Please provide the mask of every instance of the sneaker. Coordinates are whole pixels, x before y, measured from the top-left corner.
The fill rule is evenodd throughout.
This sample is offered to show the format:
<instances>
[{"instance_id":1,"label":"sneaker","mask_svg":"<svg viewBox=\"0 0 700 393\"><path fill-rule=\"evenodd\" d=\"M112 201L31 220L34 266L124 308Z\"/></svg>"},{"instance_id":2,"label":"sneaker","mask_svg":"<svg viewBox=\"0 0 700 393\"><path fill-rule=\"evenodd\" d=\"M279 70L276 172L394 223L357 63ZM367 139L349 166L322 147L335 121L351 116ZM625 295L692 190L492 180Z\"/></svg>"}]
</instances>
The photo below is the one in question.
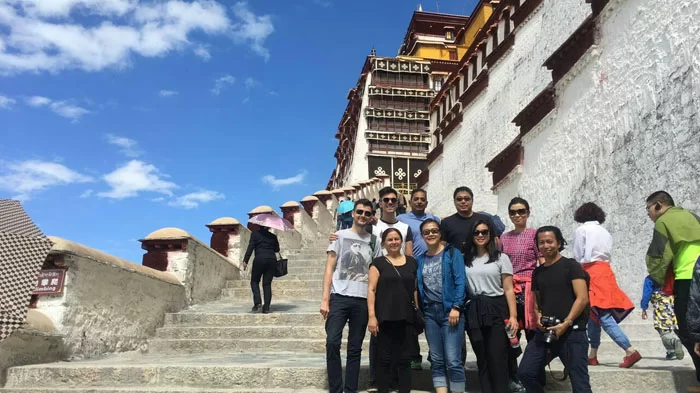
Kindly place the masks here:
<instances>
[{"instance_id":1,"label":"sneaker","mask_svg":"<svg viewBox=\"0 0 700 393\"><path fill-rule=\"evenodd\" d=\"M591 366L597 366L599 365L599 361L598 361L597 357L592 357L594 358L588 358L588 365Z\"/></svg>"},{"instance_id":2,"label":"sneaker","mask_svg":"<svg viewBox=\"0 0 700 393\"><path fill-rule=\"evenodd\" d=\"M367 389L367 392L370 393L378 392L378 389L375 384L371 383L370 384Z\"/></svg>"},{"instance_id":3,"label":"sneaker","mask_svg":"<svg viewBox=\"0 0 700 393\"><path fill-rule=\"evenodd\" d=\"M526 389L523 385L516 381L510 380L509 383L509 392L514 393L525 393Z\"/></svg>"},{"instance_id":4,"label":"sneaker","mask_svg":"<svg viewBox=\"0 0 700 393\"><path fill-rule=\"evenodd\" d=\"M665 359L668 360L676 360L677 358L676 353L672 352L667 352Z\"/></svg>"},{"instance_id":5,"label":"sneaker","mask_svg":"<svg viewBox=\"0 0 700 393\"><path fill-rule=\"evenodd\" d=\"M673 343L676 357L676 359L681 360L684 358L684 348L680 339L676 338Z\"/></svg>"},{"instance_id":6,"label":"sneaker","mask_svg":"<svg viewBox=\"0 0 700 393\"><path fill-rule=\"evenodd\" d=\"M630 368L640 360L642 359L642 358L641 354L637 351L635 351L632 355L626 356L623 358L623 362L619 364L620 369L621 368Z\"/></svg>"},{"instance_id":7,"label":"sneaker","mask_svg":"<svg viewBox=\"0 0 700 393\"><path fill-rule=\"evenodd\" d=\"M420 361L411 361L411 369L414 370L422 370L422 362Z\"/></svg>"}]
</instances>

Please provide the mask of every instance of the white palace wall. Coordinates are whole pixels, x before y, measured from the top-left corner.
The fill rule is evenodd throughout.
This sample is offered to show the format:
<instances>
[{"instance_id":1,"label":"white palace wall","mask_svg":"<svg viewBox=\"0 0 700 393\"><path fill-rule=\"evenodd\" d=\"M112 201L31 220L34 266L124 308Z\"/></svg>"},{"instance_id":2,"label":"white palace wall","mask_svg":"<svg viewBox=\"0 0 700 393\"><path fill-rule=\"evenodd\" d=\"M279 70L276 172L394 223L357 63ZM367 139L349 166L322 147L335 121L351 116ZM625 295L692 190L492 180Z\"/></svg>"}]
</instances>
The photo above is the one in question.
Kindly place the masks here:
<instances>
[{"instance_id":1,"label":"white palace wall","mask_svg":"<svg viewBox=\"0 0 700 393\"><path fill-rule=\"evenodd\" d=\"M699 184L700 163L700 2L693 0L672 1L648 0L614 0L607 5L599 17L596 43L556 85L556 108L522 138L524 161L491 191L492 181L484 165L501 151L519 132L510 121L552 80L542 63L569 37L591 12L590 4L571 0L546 0L515 33L515 45L490 71L489 87L463 112L463 124L446 138L443 154L430 168L428 187L431 205L435 214L446 215L452 212L451 192L458 183L471 186L476 194L475 208L490 210L500 215L508 225L507 204L514 195L526 198L533 208L531 226L551 224L561 227L566 238L571 240L576 225L572 213L582 202L595 201L609 214L605 225L614 238L613 266L621 286L636 303L641 296L642 281L646 273L644 258L654 228L645 211L645 198L653 191L664 189L671 193L679 206L700 212Z\"/></svg>"},{"instance_id":2,"label":"white palace wall","mask_svg":"<svg viewBox=\"0 0 700 393\"><path fill-rule=\"evenodd\" d=\"M580 0L546 0L515 33L515 45L489 71L489 86L463 112L463 122L449 135L445 138L443 155L431 166L428 189L430 205L434 214L444 216L454 213L452 194L456 187L465 185L471 188L475 194L475 210L493 211L497 210L497 199L492 190L491 174L484 166L515 138L519 131L512 121L519 111L537 95L551 80L550 72L541 66L556 48L561 45L591 12L591 6Z\"/></svg>"}]
</instances>

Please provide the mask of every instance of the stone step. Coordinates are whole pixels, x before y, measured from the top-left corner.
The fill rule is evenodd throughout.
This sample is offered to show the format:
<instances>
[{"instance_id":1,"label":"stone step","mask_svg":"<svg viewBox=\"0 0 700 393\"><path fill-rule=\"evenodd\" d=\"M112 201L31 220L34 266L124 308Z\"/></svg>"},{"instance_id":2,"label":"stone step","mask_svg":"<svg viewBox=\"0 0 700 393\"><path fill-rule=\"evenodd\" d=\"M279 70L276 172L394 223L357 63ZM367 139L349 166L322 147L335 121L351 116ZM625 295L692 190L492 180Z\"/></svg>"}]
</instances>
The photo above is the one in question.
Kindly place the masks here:
<instances>
[{"instance_id":1,"label":"stone step","mask_svg":"<svg viewBox=\"0 0 700 393\"><path fill-rule=\"evenodd\" d=\"M319 303L322 296L322 287L317 288L286 288L274 290L272 292L273 301L278 300L302 300L319 299ZM224 288L221 292L221 299L241 299L252 298L252 293L250 288Z\"/></svg>"},{"instance_id":2,"label":"stone step","mask_svg":"<svg viewBox=\"0 0 700 393\"><path fill-rule=\"evenodd\" d=\"M323 285L323 281L321 279L315 280L311 279L307 280L292 280L288 279L283 281L273 280L272 284L273 296L275 290L282 289L299 289L303 288L314 289L322 289ZM250 290L250 280L231 280L226 283L225 288L245 288Z\"/></svg>"},{"instance_id":3,"label":"stone step","mask_svg":"<svg viewBox=\"0 0 700 393\"><path fill-rule=\"evenodd\" d=\"M56 388L48 387L8 388L0 388L0 393L327 393L328 389L277 389L273 388L269 389L265 388L218 389L214 388L185 388L178 386L163 386L153 387L140 386L136 387L103 388L87 387ZM412 389L411 393L430 393L430 391Z\"/></svg>"},{"instance_id":4,"label":"stone step","mask_svg":"<svg viewBox=\"0 0 700 393\"><path fill-rule=\"evenodd\" d=\"M297 274L292 271L285 276L276 278L273 280L285 280L283 281L290 280L322 280L324 275L324 270L316 273L307 273Z\"/></svg>"},{"instance_id":5,"label":"stone step","mask_svg":"<svg viewBox=\"0 0 700 393\"><path fill-rule=\"evenodd\" d=\"M325 353L326 349L325 331L311 327L307 333L290 330L290 335L280 337L272 333L268 336L237 336L233 335L211 336L207 337L205 332L200 327L199 332L190 331L191 335L184 334L185 338L160 338L152 339L149 343L149 351L156 353L204 353L219 352L224 353L247 352L284 352L307 353ZM656 357L665 357L665 351L660 340L638 340L632 344L643 356ZM599 350L599 356L612 358L615 365L621 363L624 351L611 341L603 341ZM424 335L418 338L422 354L428 354L429 347ZM370 334L367 333L363 342L363 351L368 351ZM346 339L343 339L342 348L346 348ZM525 340L522 341L522 349L526 346ZM468 342L468 353L471 353L471 348ZM205 336L201 338L193 338L201 336Z\"/></svg>"},{"instance_id":6,"label":"stone step","mask_svg":"<svg viewBox=\"0 0 700 393\"><path fill-rule=\"evenodd\" d=\"M133 354L109 357L105 359L15 367L8 370L6 387L2 392L65 392L72 391L116 393L124 391L149 392L152 388L163 393L169 387L175 387L173 391L219 392L280 391L287 389L327 389L325 354L273 353L244 353L236 354L174 355L170 356ZM612 392L621 393L645 391L650 393L665 392L685 392L688 387L694 385L694 372L687 361L670 368L668 362L644 359L636 368L622 370L616 367L600 366L590 368L591 384L595 392ZM428 364L424 361L422 370L412 372L412 387L418 390L432 391L432 380ZM476 369L474 362L467 362L467 376L468 392L478 392ZM552 379L548 372L548 391L570 391L569 381L560 382ZM368 378L367 358L363 356L360 377L360 387L366 387ZM561 376L562 364L556 359L551 366L557 377Z\"/></svg>"},{"instance_id":7,"label":"stone step","mask_svg":"<svg viewBox=\"0 0 700 393\"><path fill-rule=\"evenodd\" d=\"M296 275L305 274L323 274L325 271L325 266L312 267L302 266L295 266L292 264L288 264L288 274L298 274Z\"/></svg>"}]
</instances>

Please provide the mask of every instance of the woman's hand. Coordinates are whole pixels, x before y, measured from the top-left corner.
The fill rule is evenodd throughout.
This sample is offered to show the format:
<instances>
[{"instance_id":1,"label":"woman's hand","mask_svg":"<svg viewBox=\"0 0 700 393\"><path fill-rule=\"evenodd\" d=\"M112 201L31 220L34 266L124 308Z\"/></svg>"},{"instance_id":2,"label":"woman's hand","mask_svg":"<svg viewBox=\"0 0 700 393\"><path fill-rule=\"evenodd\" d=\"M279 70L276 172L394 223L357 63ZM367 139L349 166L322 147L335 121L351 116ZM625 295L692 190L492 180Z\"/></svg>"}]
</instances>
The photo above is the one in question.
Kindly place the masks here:
<instances>
[{"instance_id":1,"label":"woman's hand","mask_svg":"<svg viewBox=\"0 0 700 393\"><path fill-rule=\"evenodd\" d=\"M369 317L368 322L368 329L370 333L374 336L377 336L379 330L378 326L378 322L376 317Z\"/></svg>"},{"instance_id":2,"label":"woman's hand","mask_svg":"<svg viewBox=\"0 0 700 393\"><path fill-rule=\"evenodd\" d=\"M451 310L449 314L449 325L451 326L455 326L459 323L460 313L458 310L452 309Z\"/></svg>"},{"instance_id":3,"label":"woman's hand","mask_svg":"<svg viewBox=\"0 0 700 393\"><path fill-rule=\"evenodd\" d=\"M541 324L542 314L538 312L537 311L537 316L536 320L537 324L537 329L542 332L545 332L547 329Z\"/></svg>"},{"instance_id":4,"label":"woman's hand","mask_svg":"<svg viewBox=\"0 0 700 393\"><path fill-rule=\"evenodd\" d=\"M510 329L513 336L517 336L518 331L519 329L519 325L517 319L517 317L511 317L508 322L508 326Z\"/></svg>"},{"instance_id":5,"label":"woman's hand","mask_svg":"<svg viewBox=\"0 0 700 393\"><path fill-rule=\"evenodd\" d=\"M643 320L646 320L648 318L647 311L648 310L642 310L641 316Z\"/></svg>"},{"instance_id":6,"label":"woman's hand","mask_svg":"<svg viewBox=\"0 0 700 393\"><path fill-rule=\"evenodd\" d=\"M242 266L243 270L242 268L243 271L247 270L248 263L246 262L242 262Z\"/></svg>"}]
</instances>

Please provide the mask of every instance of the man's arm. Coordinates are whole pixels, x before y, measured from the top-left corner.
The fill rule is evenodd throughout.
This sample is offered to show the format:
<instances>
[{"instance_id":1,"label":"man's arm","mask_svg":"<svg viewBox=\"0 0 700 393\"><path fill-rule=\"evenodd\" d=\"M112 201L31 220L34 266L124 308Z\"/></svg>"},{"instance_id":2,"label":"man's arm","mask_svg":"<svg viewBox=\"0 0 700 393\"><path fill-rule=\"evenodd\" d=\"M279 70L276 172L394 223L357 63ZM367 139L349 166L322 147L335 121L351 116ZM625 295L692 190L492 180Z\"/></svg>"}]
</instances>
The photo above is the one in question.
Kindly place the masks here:
<instances>
[{"instance_id":1,"label":"man's arm","mask_svg":"<svg viewBox=\"0 0 700 393\"><path fill-rule=\"evenodd\" d=\"M583 261L585 254L585 235L582 227L578 227L574 234L573 245L573 255L575 260L580 263Z\"/></svg>"},{"instance_id":2,"label":"man's arm","mask_svg":"<svg viewBox=\"0 0 700 393\"><path fill-rule=\"evenodd\" d=\"M412 231L410 227L408 227L407 234L405 241L405 255L408 256L413 256L413 235Z\"/></svg>"},{"instance_id":3,"label":"man's arm","mask_svg":"<svg viewBox=\"0 0 700 393\"><path fill-rule=\"evenodd\" d=\"M323 291L322 300L320 308L320 312L324 319L328 318L329 308L330 294L333 274L335 270L337 262L337 257L336 252L332 251L327 252L327 261L323 281Z\"/></svg>"},{"instance_id":4,"label":"man's arm","mask_svg":"<svg viewBox=\"0 0 700 393\"><path fill-rule=\"evenodd\" d=\"M665 224L659 219L655 225L653 237L646 256L647 270L652 279L661 285L664 285L669 265L673 262L674 255L669 243L667 230Z\"/></svg>"}]
</instances>

